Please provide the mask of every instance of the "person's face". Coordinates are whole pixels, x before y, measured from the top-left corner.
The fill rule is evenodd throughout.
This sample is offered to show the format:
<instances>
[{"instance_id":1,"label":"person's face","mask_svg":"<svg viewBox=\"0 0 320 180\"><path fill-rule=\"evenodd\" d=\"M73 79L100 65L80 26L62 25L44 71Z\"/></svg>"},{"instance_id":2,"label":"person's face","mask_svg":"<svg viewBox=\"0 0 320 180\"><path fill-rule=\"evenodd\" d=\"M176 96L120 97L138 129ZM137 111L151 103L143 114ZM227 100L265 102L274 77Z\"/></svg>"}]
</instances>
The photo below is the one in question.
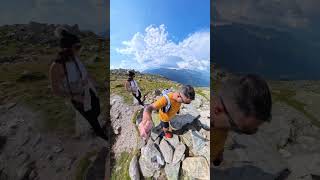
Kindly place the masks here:
<instances>
[{"instance_id":1,"label":"person's face","mask_svg":"<svg viewBox=\"0 0 320 180\"><path fill-rule=\"evenodd\" d=\"M183 93L179 92L177 96L177 100L179 103L190 104L192 100L186 97Z\"/></svg>"},{"instance_id":2,"label":"person's face","mask_svg":"<svg viewBox=\"0 0 320 180\"><path fill-rule=\"evenodd\" d=\"M214 126L217 128L223 128L230 129L237 133L242 134L246 134L250 135L251 134L255 134L258 130L259 126L263 124L263 121L259 120L252 116L246 116L242 113L238 112L233 112L235 111L231 108L226 107L225 103L222 97L220 96L214 98L214 107L213 105L214 116L213 121L214 119ZM230 115L233 114L234 116Z\"/></svg>"},{"instance_id":3,"label":"person's face","mask_svg":"<svg viewBox=\"0 0 320 180\"><path fill-rule=\"evenodd\" d=\"M129 77L130 79L134 79L135 75L130 75Z\"/></svg>"}]
</instances>

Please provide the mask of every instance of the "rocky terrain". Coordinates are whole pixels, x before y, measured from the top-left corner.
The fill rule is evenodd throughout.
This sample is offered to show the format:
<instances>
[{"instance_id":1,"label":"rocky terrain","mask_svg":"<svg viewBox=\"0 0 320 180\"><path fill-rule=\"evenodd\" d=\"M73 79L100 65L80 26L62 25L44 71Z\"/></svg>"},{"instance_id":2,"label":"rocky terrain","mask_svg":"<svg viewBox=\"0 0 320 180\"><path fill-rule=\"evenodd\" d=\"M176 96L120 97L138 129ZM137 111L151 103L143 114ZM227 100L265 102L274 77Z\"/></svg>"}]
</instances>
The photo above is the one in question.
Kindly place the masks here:
<instances>
[{"instance_id":1,"label":"rocky terrain","mask_svg":"<svg viewBox=\"0 0 320 180\"><path fill-rule=\"evenodd\" d=\"M320 118L318 110L318 105L320 101L320 82L316 81L268 81L272 90L273 100L272 119L270 123L266 123L260 128L258 133L252 136L241 135L230 133L225 148L224 157L224 161L221 166L210 168L214 179L220 180L229 180L233 179L254 180L258 179L267 180L279 180L283 179L294 180L316 180L320 178L320 139L320 125L319 127ZM218 73L225 78L229 76L227 73ZM219 78L214 79L219 81Z\"/></svg>"},{"instance_id":2,"label":"rocky terrain","mask_svg":"<svg viewBox=\"0 0 320 180\"><path fill-rule=\"evenodd\" d=\"M103 179L105 172L105 158L107 154L107 143L94 135L86 120L78 113L64 99L53 96L48 78L48 72L50 64L55 57L59 49L58 42L53 32L58 25L31 22L27 24L5 25L0 27L0 143L0 179L28 180L39 179ZM106 77L101 76L105 71L106 64L103 55L107 42L92 32L80 30L77 25L63 25L68 29L79 36L84 47L81 57L90 72L97 80L100 86L99 91L101 106L101 117L99 117L101 124L106 124L106 106L104 82Z\"/></svg>"},{"instance_id":3,"label":"rocky terrain","mask_svg":"<svg viewBox=\"0 0 320 180\"><path fill-rule=\"evenodd\" d=\"M123 97L118 95L123 93L120 88L124 89L123 85L125 78L124 71L115 70L111 72L111 78L115 82L111 82L111 97L110 101L111 107L110 111L112 124L116 135L113 147L116 162L112 174L112 179L133 179L137 180L154 178L155 179L167 179L171 180L178 179L190 179L194 178L203 179L210 179L209 170L209 155L210 135L209 133L210 123L209 102L210 94L208 89L202 88L197 90L196 100L189 105L183 105L179 114L171 121L171 125L174 130L174 135L172 139L162 138L158 137L160 131L158 112L152 114L154 126L150 137L146 143L140 137L138 131L138 127L142 117L143 107L132 101L125 102ZM160 96L162 88L170 88L177 89L178 85L160 77L138 74L137 80L143 93L146 92L146 104L154 102ZM114 75L117 74L117 79Z\"/></svg>"}]
</instances>

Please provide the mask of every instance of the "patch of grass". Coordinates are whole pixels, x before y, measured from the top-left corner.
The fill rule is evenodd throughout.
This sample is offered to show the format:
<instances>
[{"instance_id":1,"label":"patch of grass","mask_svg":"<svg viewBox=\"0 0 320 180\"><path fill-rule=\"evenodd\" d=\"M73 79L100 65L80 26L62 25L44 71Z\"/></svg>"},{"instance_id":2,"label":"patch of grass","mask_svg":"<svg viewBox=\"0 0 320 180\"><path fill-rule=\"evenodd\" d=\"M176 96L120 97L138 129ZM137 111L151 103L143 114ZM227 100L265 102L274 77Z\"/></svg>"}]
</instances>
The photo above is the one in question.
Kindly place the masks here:
<instances>
[{"instance_id":1,"label":"patch of grass","mask_svg":"<svg viewBox=\"0 0 320 180\"><path fill-rule=\"evenodd\" d=\"M84 157L82 157L77 165L75 177L75 180L83 180L87 170L90 164L90 158L97 155L97 151L90 151L92 152L87 152Z\"/></svg>"},{"instance_id":2,"label":"patch of grass","mask_svg":"<svg viewBox=\"0 0 320 180\"><path fill-rule=\"evenodd\" d=\"M4 46L4 47L0 49L0 56L9 56L16 55L17 49L17 43L13 41L11 42L6 46Z\"/></svg>"},{"instance_id":3,"label":"patch of grass","mask_svg":"<svg viewBox=\"0 0 320 180\"><path fill-rule=\"evenodd\" d=\"M136 154L134 153L122 152L120 156L117 160L112 172L111 180L120 180L118 179L125 180L130 180L129 169L130 162L134 156Z\"/></svg>"},{"instance_id":4,"label":"patch of grass","mask_svg":"<svg viewBox=\"0 0 320 180\"><path fill-rule=\"evenodd\" d=\"M279 101L284 102L298 111L304 114L307 118L311 120L312 123L318 127L320 127L320 123L316 117L305 109L306 104L303 103L293 98L296 94L296 92L292 90L286 89L280 88L282 89L273 90L272 93L272 97L274 102Z\"/></svg>"},{"instance_id":5,"label":"patch of grass","mask_svg":"<svg viewBox=\"0 0 320 180\"><path fill-rule=\"evenodd\" d=\"M54 132L73 133L74 131L74 120L75 112L70 106L65 104L65 100L62 98L54 96L51 91L48 72L51 60L55 57L54 53L52 57L49 56L46 58L36 62L30 62L14 64L10 64L0 67L0 89L1 87L0 96L1 94L0 104L4 104L11 101L23 103L31 107L31 109L42 114L43 118L37 124L41 130ZM106 95L104 87L104 82L106 78L106 68L105 63L101 61L88 66L88 71L97 81L100 87L98 90L101 106L101 111L103 114L107 104L106 101ZM26 76L24 73L26 71L30 73Z\"/></svg>"},{"instance_id":6,"label":"patch of grass","mask_svg":"<svg viewBox=\"0 0 320 180\"><path fill-rule=\"evenodd\" d=\"M197 95L198 94L205 98L205 99L209 101L210 99L206 93L201 89L200 88L196 88L195 90Z\"/></svg>"},{"instance_id":7,"label":"patch of grass","mask_svg":"<svg viewBox=\"0 0 320 180\"><path fill-rule=\"evenodd\" d=\"M137 82L142 92L142 95L147 94L145 93L151 92L157 89L161 89L160 90L172 87L177 89L179 85L176 83L159 77L155 78L151 78L151 76L147 75L143 75L145 76L138 76L134 78ZM110 87L110 92L119 95L123 97L124 101L124 102L129 104L132 103L133 97L131 93L126 91L124 85L128 77L124 76L119 76L112 74L111 73L110 80L111 78Z\"/></svg>"}]
</instances>

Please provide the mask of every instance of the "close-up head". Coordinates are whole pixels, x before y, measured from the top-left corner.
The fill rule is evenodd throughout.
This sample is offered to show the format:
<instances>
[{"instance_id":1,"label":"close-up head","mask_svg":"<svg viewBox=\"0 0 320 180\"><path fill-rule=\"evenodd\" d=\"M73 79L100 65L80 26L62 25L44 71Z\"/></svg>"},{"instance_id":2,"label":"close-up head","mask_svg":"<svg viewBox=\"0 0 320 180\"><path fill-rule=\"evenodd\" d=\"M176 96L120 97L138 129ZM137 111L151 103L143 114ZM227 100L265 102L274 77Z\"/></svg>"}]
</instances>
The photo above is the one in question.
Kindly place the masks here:
<instances>
[{"instance_id":1,"label":"close-up head","mask_svg":"<svg viewBox=\"0 0 320 180\"><path fill-rule=\"evenodd\" d=\"M128 73L128 77L131 79L133 79L135 76L135 72L132 70L131 69Z\"/></svg>"},{"instance_id":2,"label":"close-up head","mask_svg":"<svg viewBox=\"0 0 320 180\"><path fill-rule=\"evenodd\" d=\"M59 39L60 48L71 53L75 56L80 56L81 48L82 48L79 37L78 37L74 34L73 34L66 29L62 27L58 27L55 32L55 34Z\"/></svg>"},{"instance_id":3,"label":"close-up head","mask_svg":"<svg viewBox=\"0 0 320 180\"><path fill-rule=\"evenodd\" d=\"M183 85L178 93L177 100L179 103L190 104L193 99L194 101L195 97L195 93L194 88L190 85L184 85L184 87Z\"/></svg>"},{"instance_id":4,"label":"close-up head","mask_svg":"<svg viewBox=\"0 0 320 180\"><path fill-rule=\"evenodd\" d=\"M271 115L272 103L271 94L267 82L263 79L256 75L250 74L240 77L232 78L223 83L223 85L218 94L214 96L213 101L213 124L215 128L221 128L230 129L238 133L249 134L253 134L257 132L260 125L271 120Z\"/></svg>"}]
</instances>

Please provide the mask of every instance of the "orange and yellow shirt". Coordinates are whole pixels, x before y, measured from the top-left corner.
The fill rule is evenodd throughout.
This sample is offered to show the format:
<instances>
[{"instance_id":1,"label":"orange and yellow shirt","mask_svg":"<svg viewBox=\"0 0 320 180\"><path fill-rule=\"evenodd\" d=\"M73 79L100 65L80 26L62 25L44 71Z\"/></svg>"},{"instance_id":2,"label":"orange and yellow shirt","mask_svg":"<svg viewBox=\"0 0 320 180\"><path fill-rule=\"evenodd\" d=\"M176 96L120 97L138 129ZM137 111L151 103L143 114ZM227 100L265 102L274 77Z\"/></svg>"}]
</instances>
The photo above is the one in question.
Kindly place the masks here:
<instances>
[{"instance_id":1,"label":"orange and yellow shirt","mask_svg":"<svg viewBox=\"0 0 320 180\"><path fill-rule=\"evenodd\" d=\"M165 97L163 96L160 98L155 102L153 104L156 108L156 109L160 110L159 113L160 120L164 122L169 122L177 113L180 109L181 105L182 104L178 102L174 99L173 98L173 93L169 93L167 94L170 100L171 106L169 111L165 113L161 109L167 105L167 101Z\"/></svg>"}]
</instances>

